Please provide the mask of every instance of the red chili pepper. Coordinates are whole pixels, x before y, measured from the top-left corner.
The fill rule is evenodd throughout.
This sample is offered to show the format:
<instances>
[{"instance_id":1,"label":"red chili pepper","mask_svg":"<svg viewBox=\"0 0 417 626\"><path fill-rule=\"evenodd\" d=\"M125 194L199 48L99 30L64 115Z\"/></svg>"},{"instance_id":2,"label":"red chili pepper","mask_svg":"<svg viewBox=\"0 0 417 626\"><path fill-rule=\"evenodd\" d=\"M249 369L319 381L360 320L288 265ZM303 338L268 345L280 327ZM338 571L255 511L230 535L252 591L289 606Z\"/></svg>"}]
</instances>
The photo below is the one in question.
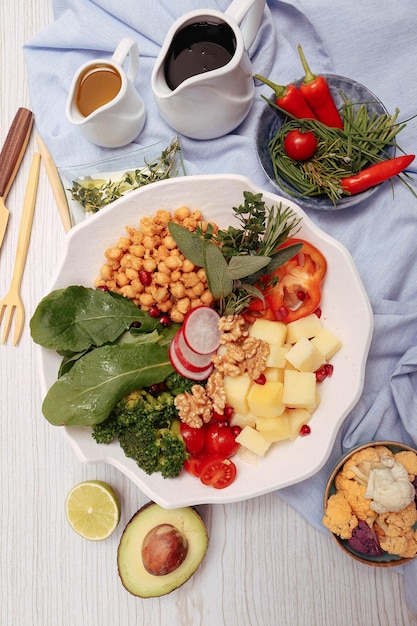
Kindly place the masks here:
<instances>
[{"instance_id":1,"label":"red chili pepper","mask_svg":"<svg viewBox=\"0 0 417 626\"><path fill-rule=\"evenodd\" d=\"M283 246L300 243L304 245L297 254L274 272L268 279L273 277L278 278L278 283L265 294L266 307L261 300L257 300L250 304L248 312L245 316L248 321L254 321L258 316L266 319L283 321L288 323L313 313L319 306L321 299L321 286L327 270L327 263L325 258L317 248L307 241L291 237Z\"/></svg>"},{"instance_id":2,"label":"red chili pepper","mask_svg":"<svg viewBox=\"0 0 417 626\"><path fill-rule=\"evenodd\" d=\"M342 190L352 195L360 193L387 180L392 177L400 173L409 166L414 159L416 155L410 154L389 159L372 165L362 170L356 174L342 179L341 184Z\"/></svg>"},{"instance_id":3,"label":"red chili pepper","mask_svg":"<svg viewBox=\"0 0 417 626\"><path fill-rule=\"evenodd\" d=\"M256 74L254 77L255 78L271 87L275 93L275 103L282 109L297 119L318 119L309 106L298 88L291 84L284 86L276 84L261 75Z\"/></svg>"},{"instance_id":4,"label":"red chili pepper","mask_svg":"<svg viewBox=\"0 0 417 626\"><path fill-rule=\"evenodd\" d=\"M305 58L301 45L299 45L298 50L305 73L305 77L300 89L306 101L314 112L318 120L328 126L343 129L343 123L332 96L326 79L322 76L318 76L312 73Z\"/></svg>"}]
</instances>

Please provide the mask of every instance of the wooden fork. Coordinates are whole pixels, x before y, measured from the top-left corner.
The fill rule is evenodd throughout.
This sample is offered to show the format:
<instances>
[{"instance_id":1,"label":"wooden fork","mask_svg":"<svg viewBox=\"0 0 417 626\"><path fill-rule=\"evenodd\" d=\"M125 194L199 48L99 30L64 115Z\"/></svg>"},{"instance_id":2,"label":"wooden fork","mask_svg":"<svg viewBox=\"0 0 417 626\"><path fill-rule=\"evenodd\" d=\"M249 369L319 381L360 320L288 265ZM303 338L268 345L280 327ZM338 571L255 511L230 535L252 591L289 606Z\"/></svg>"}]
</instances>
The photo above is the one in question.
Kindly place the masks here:
<instances>
[{"instance_id":1,"label":"wooden fork","mask_svg":"<svg viewBox=\"0 0 417 626\"><path fill-rule=\"evenodd\" d=\"M15 312L16 321L13 338L13 347L17 344L21 336L24 324L24 308L20 294L20 290L24 268L26 261L30 238L37 192L40 166L40 153L35 153L33 157L24 199L16 254L15 265L9 291L4 299L0 301L0 325L6 310L5 323L2 338L2 344L6 343L10 329L13 316Z\"/></svg>"}]
</instances>

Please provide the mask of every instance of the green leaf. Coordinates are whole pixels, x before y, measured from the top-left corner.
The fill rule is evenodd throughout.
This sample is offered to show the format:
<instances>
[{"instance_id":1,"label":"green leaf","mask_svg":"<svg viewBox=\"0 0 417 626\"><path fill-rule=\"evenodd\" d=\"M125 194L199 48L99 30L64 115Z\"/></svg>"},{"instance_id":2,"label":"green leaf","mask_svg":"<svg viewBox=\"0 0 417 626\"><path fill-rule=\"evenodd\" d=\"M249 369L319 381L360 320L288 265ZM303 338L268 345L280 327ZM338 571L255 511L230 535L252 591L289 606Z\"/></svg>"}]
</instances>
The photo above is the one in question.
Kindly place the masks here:
<instances>
[{"instance_id":1,"label":"green leaf","mask_svg":"<svg viewBox=\"0 0 417 626\"><path fill-rule=\"evenodd\" d=\"M52 425L78 425L91 426L106 420L116 403L124 396L135 390L163 381L168 375L174 371L168 356L168 349L157 344L116 344L103 346L88 353L73 364L72 368L55 382L49 390L43 402L42 410L45 417Z\"/></svg>"},{"instance_id":2,"label":"green leaf","mask_svg":"<svg viewBox=\"0 0 417 626\"><path fill-rule=\"evenodd\" d=\"M217 245L210 241L206 240L204 243L204 265L209 289L215 298L219 300L223 298L233 291L233 282L228 273L228 264L221 251Z\"/></svg>"},{"instance_id":3,"label":"green leaf","mask_svg":"<svg viewBox=\"0 0 417 626\"><path fill-rule=\"evenodd\" d=\"M251 297L259 299L265 304L265 300L264 295L259 289L247 283L243 283L240 285L240 289L246 291Z\"/></svg>"},{"instance_id":4,"label":"green leaf","mask_svg":"<svg viewBox=\"0 0 417 626\"><path fill-rule=\"evenodd\" d=\"M242 255L232 256L228 265L228 274L231 279L238 280L257 272L264 267L266 267L271 260L271 257L243 254Z\"/></svg>"},{"instance_id":5,"label":"green leaf","mask_svg":"<svg viewBox=\"0 0 417 626\"><path fill-rule=\"evenodd\" d=\"M55 290L41 300L30 322L31 335L34 342L39 344L46 348L54 349L61 354L81 352L93 346L100 346L116 340L134 322L139 322L141 332L149 332L158 327L158 320L153 319L146 313L141 311L132 301L112 293L81 286L71 286L64 289Z\"/></svg>"},{"instance_id":6,"label":"green leaf","mask_svg":"<svg viewBox=\"0 0 417 626\"><path fill-rule=\"evenodd\" d=\"M303 243L298 243L296 244L292 244L280 249L275 253L272 256L271 260L264 273L266 275L270 274L283 265L289 260L295 256L302 249Z\"/></svg>"},{"instance_id":7,"label":"green leaf","mask_svg":"<svg viewBox=\"0 0 417 626\"><path fill-rule=\"evenodd\" d=\"M195 265L202 268L204 264L204 241L200 238L184 227L173 222L168 222L168 228L170 233L180 250L185 256L189 260Z\"/></svg>"}]
</instances>

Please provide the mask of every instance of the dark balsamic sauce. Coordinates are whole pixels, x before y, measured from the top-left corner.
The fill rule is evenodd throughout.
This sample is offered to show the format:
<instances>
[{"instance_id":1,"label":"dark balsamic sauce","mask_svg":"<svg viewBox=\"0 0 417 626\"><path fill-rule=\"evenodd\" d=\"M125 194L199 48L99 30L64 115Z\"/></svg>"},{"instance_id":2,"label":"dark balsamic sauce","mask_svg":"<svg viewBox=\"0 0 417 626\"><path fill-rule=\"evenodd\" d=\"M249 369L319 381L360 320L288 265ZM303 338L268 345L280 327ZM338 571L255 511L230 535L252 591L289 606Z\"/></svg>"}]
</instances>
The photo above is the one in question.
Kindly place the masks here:
<instances>
[{"instance_id":1,"label":"dark balsamic sauce","mask_svg":"<svg viewBox=\"0 0 417 626\"><path fill-rule=\"evenodd\" d=\"M166 82L172 91L188 78L217 69L226 65L233 57L236 47L236 41L234 33L230 26L225 23L198 22L184 27L176 33L167 54L164 67Z\"/></svg>"}]
</instances>

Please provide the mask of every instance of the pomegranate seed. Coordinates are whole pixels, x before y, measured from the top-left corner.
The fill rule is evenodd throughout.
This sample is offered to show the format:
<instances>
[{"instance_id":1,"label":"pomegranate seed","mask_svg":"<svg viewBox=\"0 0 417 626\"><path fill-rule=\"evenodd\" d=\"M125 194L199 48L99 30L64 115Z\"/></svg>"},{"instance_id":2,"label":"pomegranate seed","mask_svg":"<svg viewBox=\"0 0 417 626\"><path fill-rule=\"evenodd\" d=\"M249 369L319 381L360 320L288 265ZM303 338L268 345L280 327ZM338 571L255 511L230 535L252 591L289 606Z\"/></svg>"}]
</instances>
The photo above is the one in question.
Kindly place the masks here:
<instances>
[{"instance_id":1,"label":"pomegranate seed","mask_svg":"<svg viewBox=\"0 0 417 626\"><path fill-rule=\"evenodd\" d=\"M230 425L229 421L225 420L221 420L217 422L217 424L219 428L229 428L230 426Z\"/></svg>"},{"instance_id":2,"label":"pomegranate seed","mask_svg":"<svg viewBox=\"0 0 417 626\"><path fill-rule=\"evenodd\" d=\"M288 308L284 306L280 306L277 310L274 311L274 314L277 321L281 321L286 319L286 317L288 317L289 312Z\"/></svg>"},{"instance_id":3,"label":"pomegranate seed","mask_svg":"<svg viewBox=\"0 0 417 626\"><path fill-rule=\"evenodd\" d=\"M317 308L314 312L314 313L320 320L322 313L322 312L320 308Z\"/></svg>"},{"instance_id":4,"label":"pomegranate seed","mask_svg":"<svg viewBox=\"0 0 417 626\"><path fill-rule=\"evenodd\" d=\"M149 309L149 315L153 318L158 318L161 314L160 310L159 309L156 305L152 305Z\"/></svg>"},{"instance_id":5,"label":"pomegranate seed","mask_svg":"<svg viewBox=\"0 0 417 626\"><path fill-rule=\"evenodd\" d=\"M144 270L140 270L139 273L139 279L143 286L150 286L152 282L152 276L151 272Z\"/></svg>"},{"instance_id":6,"label":"pomegranate seed","mask_svg":"<svg viewBox=\"0 0 417 626\"><path fill-rule=\"evenodd\" d=\"M332 364L328 363L324 365L324 368L328 377L331 377L333 373L334 369L334 367Z\"/></svg>"},{"instance_id":7,"label":"pomegranate seed","mask_svg":"<svg viewBox=\"0 0 417 626\"><path fill-rule=\"evenodd\" d=\"M224 410L224 414L225 418L230 420L233 415L234 411L233 407L230 406L226 406Z\"/></svg>"},{"instance_id":8,"label":"pomegranate seed","mask_svg":"<svg viewBox=\"0 0 417 626\"><path fill-rule=\"evenodd\" d=\"M317 382L321 382L327 377L327 373L324 365L315 372L316 380Z\"/></svg>"},{"instance_id":9,"label":"pomegranate seed","mask_svg":"<svg viewBox=\"0 0 417 626\"><path fill-rule=\"evenodd\" d=\"M142 322L136 321L131 323L130 328L140 328L142 324L140 323Z\"/></svg>"},{"instance_id":10,"label":"pomegranate seed","mask_svg":"<svg viewBox=\"0 0 417 626\"><path fill-rule=\"evenodd\" d=\"M311 429L309 425L307 424L305 424L301 426L299 433L300 436L305 436L310 434L311 433Z\"/></svg>"},{"instance_id":11,"label":"pomegranate seed","mask_svg":"<svg viewBox=\"0 0 417 626\"><path fill-rule=\"evenodd\" d=\"M102 291L104 292L108 292L109 290L109 288L107 286L103 285L102 286L98 286L97 289Z\"/></svg>"},{"instance_id":12,"label":"pomegranate seed","mask_svg":"<svg viewBox=\"0 0 417 626\"><path fill-rule=\"evenodd\" d=\"M160 324L163 326L167 327L171 326L172 322L171 318L167 315L161 315L159 319Z\"/></svg>"},{"instance_id":13,"label":"pomegranate seed","mask_svg":"<svg viewBox=\"0 0 417 626\"><path fill-rule=\"evenodd\" d=\"M232 435L236 438L240 433L242 429L241 428L240 426L236 425L235 425L231 427L231 431Z\"/></svg>"},{"instance_id":14,"label":"pomegranate seed","mask_svg":"<svg viewBox=\"0 0 417 626\"><path fill-rule=\"evenodd\" d=\"M259 377L254 380L255 383L261 385L265 385L266 381L266 377L265 374L261 373Z\"/></svg>"},{"instance_id":15,"label":"pomegranate seed","mask_svg":"<svg viewBox=\"0 0 417 626\"><path fill-rule=\"evenodd\" d=\"M302 290L298 290L300 291L297 291L297 296L298 300L303 301L304 301L306 297L306 293Z\"/></svg>"}]
</instances>

